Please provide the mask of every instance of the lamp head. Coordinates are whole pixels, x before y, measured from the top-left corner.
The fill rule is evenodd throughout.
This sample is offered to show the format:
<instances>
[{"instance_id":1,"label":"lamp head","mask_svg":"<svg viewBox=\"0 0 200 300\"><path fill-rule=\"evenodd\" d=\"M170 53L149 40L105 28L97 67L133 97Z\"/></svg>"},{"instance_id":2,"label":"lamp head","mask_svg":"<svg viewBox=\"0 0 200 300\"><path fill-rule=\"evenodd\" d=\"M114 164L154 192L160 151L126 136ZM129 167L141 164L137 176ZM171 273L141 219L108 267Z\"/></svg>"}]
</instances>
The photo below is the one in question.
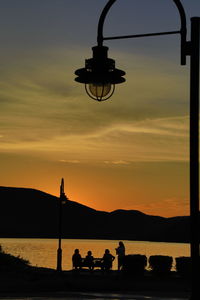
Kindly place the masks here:
<instances>
[{"instance_id":1,"label":"lamp head","mask_svg":"<svg viewBox=\"0 0 200 300\"><path fill-rule=\"evenodd\" d=\"M75 71L75 73L78 77L75 78L75 81L85 84L85 88L88 95L93 99L98 101L102 101L106 100L111 97L114 92L115 85L123 82L126 80L121 76L125 76L125 72L121 70L115 68L115 61L107 57L108 47L102 46L96 46L92 48L93 52L93 58L87 59L85 61L85 68L82 68Z\"/></svg>"}]
</instances>

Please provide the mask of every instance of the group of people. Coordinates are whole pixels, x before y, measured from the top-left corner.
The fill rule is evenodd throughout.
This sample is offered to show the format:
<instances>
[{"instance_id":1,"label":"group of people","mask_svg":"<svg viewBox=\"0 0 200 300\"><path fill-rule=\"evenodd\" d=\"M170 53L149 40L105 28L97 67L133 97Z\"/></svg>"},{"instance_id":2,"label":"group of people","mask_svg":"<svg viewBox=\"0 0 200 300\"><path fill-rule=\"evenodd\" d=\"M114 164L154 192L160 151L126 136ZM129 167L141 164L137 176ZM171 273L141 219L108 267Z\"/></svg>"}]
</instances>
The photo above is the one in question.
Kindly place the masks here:
<instances>
[{"instance_id":1,"label":"group of people","mask_svg":"<svg viewBox=\"0 0 200 300\"><path fill-rule=\"evenodd\" d=\"M92 254L92 251L88 251L86 257L83 259L79 251L79 249L75 249L74 253L72 257L72 262L74 270L75 269L80 269L84 266L86 266L91 270L93 270L95 265L95 260ZM115 258L115 256L111 254L109 249L105 249L105 252L103 256L100 260L101 268L104 270L108 270L112 269L112 265ZM125 255L125 247L123 242L121 240L117 248L115 248L117 256L118 256L118 269L119 271L122 267L123 263L123 259Z\"/></svg>"}]
</instances>

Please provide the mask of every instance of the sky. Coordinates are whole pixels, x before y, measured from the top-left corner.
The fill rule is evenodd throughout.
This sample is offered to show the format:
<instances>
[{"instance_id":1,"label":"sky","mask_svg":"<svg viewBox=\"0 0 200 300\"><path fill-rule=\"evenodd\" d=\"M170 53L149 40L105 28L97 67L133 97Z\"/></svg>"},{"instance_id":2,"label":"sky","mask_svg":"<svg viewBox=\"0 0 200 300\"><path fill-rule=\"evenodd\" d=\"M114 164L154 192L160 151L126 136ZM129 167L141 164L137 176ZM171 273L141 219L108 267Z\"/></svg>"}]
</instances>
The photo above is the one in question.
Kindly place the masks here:
<instances>
[{"instance_id":1,"label":"sky","mask_svg":"<svg viewBox=\"0 0 200 300\"><path fill-rule=\"evenodd\" d=\"M84 66L84 60L92 56L91 47L96 46L97 25L100 14L107 0L0 0L0 43L1 47L0 66L0 185L4 186L34 188L58 196L61 178L65 178L65 192L69 199L91 207L98 210L111 211L118 209L136 209L148 214L169 217L189 214L189 75L190 63L188 57L186 66L180 66L180 35L109 41L103 44L109 47L109 57L116 60L116 67L126 72L126 82L116 86L115 92L111 99L101 103L88 98L83 85L74 81L74 71ZM105 36L134 34L175 30L180 30L180 21L177 9L172 0L118 0L111 9L105 22L104 31ZM188 40L190 40L190 17L200 16L200 0L181 0L187 15Z\"/></svg>"}]
</instances>

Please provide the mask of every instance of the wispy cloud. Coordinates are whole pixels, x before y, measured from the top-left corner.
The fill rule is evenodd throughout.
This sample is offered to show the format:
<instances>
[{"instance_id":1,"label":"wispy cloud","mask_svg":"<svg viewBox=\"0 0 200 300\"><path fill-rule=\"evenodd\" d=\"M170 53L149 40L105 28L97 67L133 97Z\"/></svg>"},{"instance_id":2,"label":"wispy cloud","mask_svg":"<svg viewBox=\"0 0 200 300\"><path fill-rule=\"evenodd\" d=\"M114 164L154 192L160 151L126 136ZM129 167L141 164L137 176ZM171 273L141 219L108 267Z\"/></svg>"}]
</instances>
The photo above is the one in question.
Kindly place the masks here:
<instances>
[{"instance_id":1,"label":"wispy cloud","mask_svg":"<svg viewBox=\"0 0 200 300\"><path fill-rule=\"evenodd\" d=\"M142 211L148 214L156 215L155 214L156 211L158 216L159 215L163 215L163 211L165 211L165 217L173 217L179 215L189 215L189 199L184 198L170 197L172 198L161 199L158 201L154 201L152 200L148 202L142 203L134 203L133 205L129 205L126 209L134 209Z\"/></svg>"},{"instance_id":2,"label":"wispy cloud","mask_svg":"<svg viewBox=\"0 0 200 300\"><path fill-rule=\"evenodd\" d=\"M63 163L76 164L80 163L80 160L67 160L61 159L63 160L59 160L59 162Z\"/></svg>"},{"instance_id":3,"label":"wispy cloud","mask_svg":"<svg viewBox=\"0 0 200 300\"><path fill-rule=\"evenodd\" d=\"M41 56L38 51L31 61L29 57L17 57L19 61L17 65L9 63L2 71L0 75L1 79L0 104L2 112L0 135L2 134L0 150L5 151L32 151L54 156L58 153L67 153L70 161L79 161L79 159L109 161L113 164L124 165L131 161L174 160L187 160L188 120L185 101L180 88L184 80L181 76L178 80L175 72L169 76L168 68L173 68L163 62L165 72L158 66L153 68L153 62L139 56L134 59L135 69L130 66L132 59L127 55L126 61L129 73L127 83L117 88L115 98L104 103L98 103L87 98L81 85L74 82L74 67L77 63L73 51L66 52L61 48L53 51L48 51Z\"/></svg>"},{"instance_id":4,"label":"wispy cloud","mask_svg":"<svg viewBox=\"0 0 200 300\"><path fill-rule=\"evenodd\" d=\"M103 162L106 164L117 165L128 165L130 162L123 160L118 160L114 161L110 160L111 161L107 160Z\"/></svg>"},{"instance_id":5,"label":"wispy cloud","mask_svg":"<svg viewBox=\"0 0 200 300\"><path fill-rule=\"evenodd\" d=\"M16 129L10 132L10 136L6 136L2 138L1 149L11 151L34 151L43 153L48 152L48 155L56 156L56 153L70 157L66 162L72 161L76 162L80 160L99 160L111 164L126 165L133 161L181 161L188 160L188 117L179 117L177 118L170 118L154 120L148 120L140 122L127 123L115 125L90 133L76 134L67 134L63 131L60 133L53 130L51 131L46 128L36 131L29 137L29 127L26 128L19 134ZM16 137L12 135L16 132Z\"/></svg>"}]
</instances>

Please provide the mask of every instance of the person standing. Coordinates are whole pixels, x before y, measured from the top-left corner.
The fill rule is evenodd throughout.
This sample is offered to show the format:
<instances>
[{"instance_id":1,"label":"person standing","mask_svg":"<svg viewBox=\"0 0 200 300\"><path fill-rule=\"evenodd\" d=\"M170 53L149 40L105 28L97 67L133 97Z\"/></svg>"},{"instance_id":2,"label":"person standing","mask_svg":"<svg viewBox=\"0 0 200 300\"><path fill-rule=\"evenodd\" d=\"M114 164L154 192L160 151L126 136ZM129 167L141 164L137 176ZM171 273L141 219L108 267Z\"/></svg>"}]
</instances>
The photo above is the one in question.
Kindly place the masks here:
<instances>
[{"instance_id":1,"label":"person standing","mask_svg":"<svg viewBox=\"0 0 200 300\"><path fill-rule=\"evenodd\" d=\"M118 255L118 270L120 270L122 268L123 262L125 255L125 247L123 242L121 241L120 240L119 245L115 250L116 250L116 254Z\"/></svg>"}]
</instances>

